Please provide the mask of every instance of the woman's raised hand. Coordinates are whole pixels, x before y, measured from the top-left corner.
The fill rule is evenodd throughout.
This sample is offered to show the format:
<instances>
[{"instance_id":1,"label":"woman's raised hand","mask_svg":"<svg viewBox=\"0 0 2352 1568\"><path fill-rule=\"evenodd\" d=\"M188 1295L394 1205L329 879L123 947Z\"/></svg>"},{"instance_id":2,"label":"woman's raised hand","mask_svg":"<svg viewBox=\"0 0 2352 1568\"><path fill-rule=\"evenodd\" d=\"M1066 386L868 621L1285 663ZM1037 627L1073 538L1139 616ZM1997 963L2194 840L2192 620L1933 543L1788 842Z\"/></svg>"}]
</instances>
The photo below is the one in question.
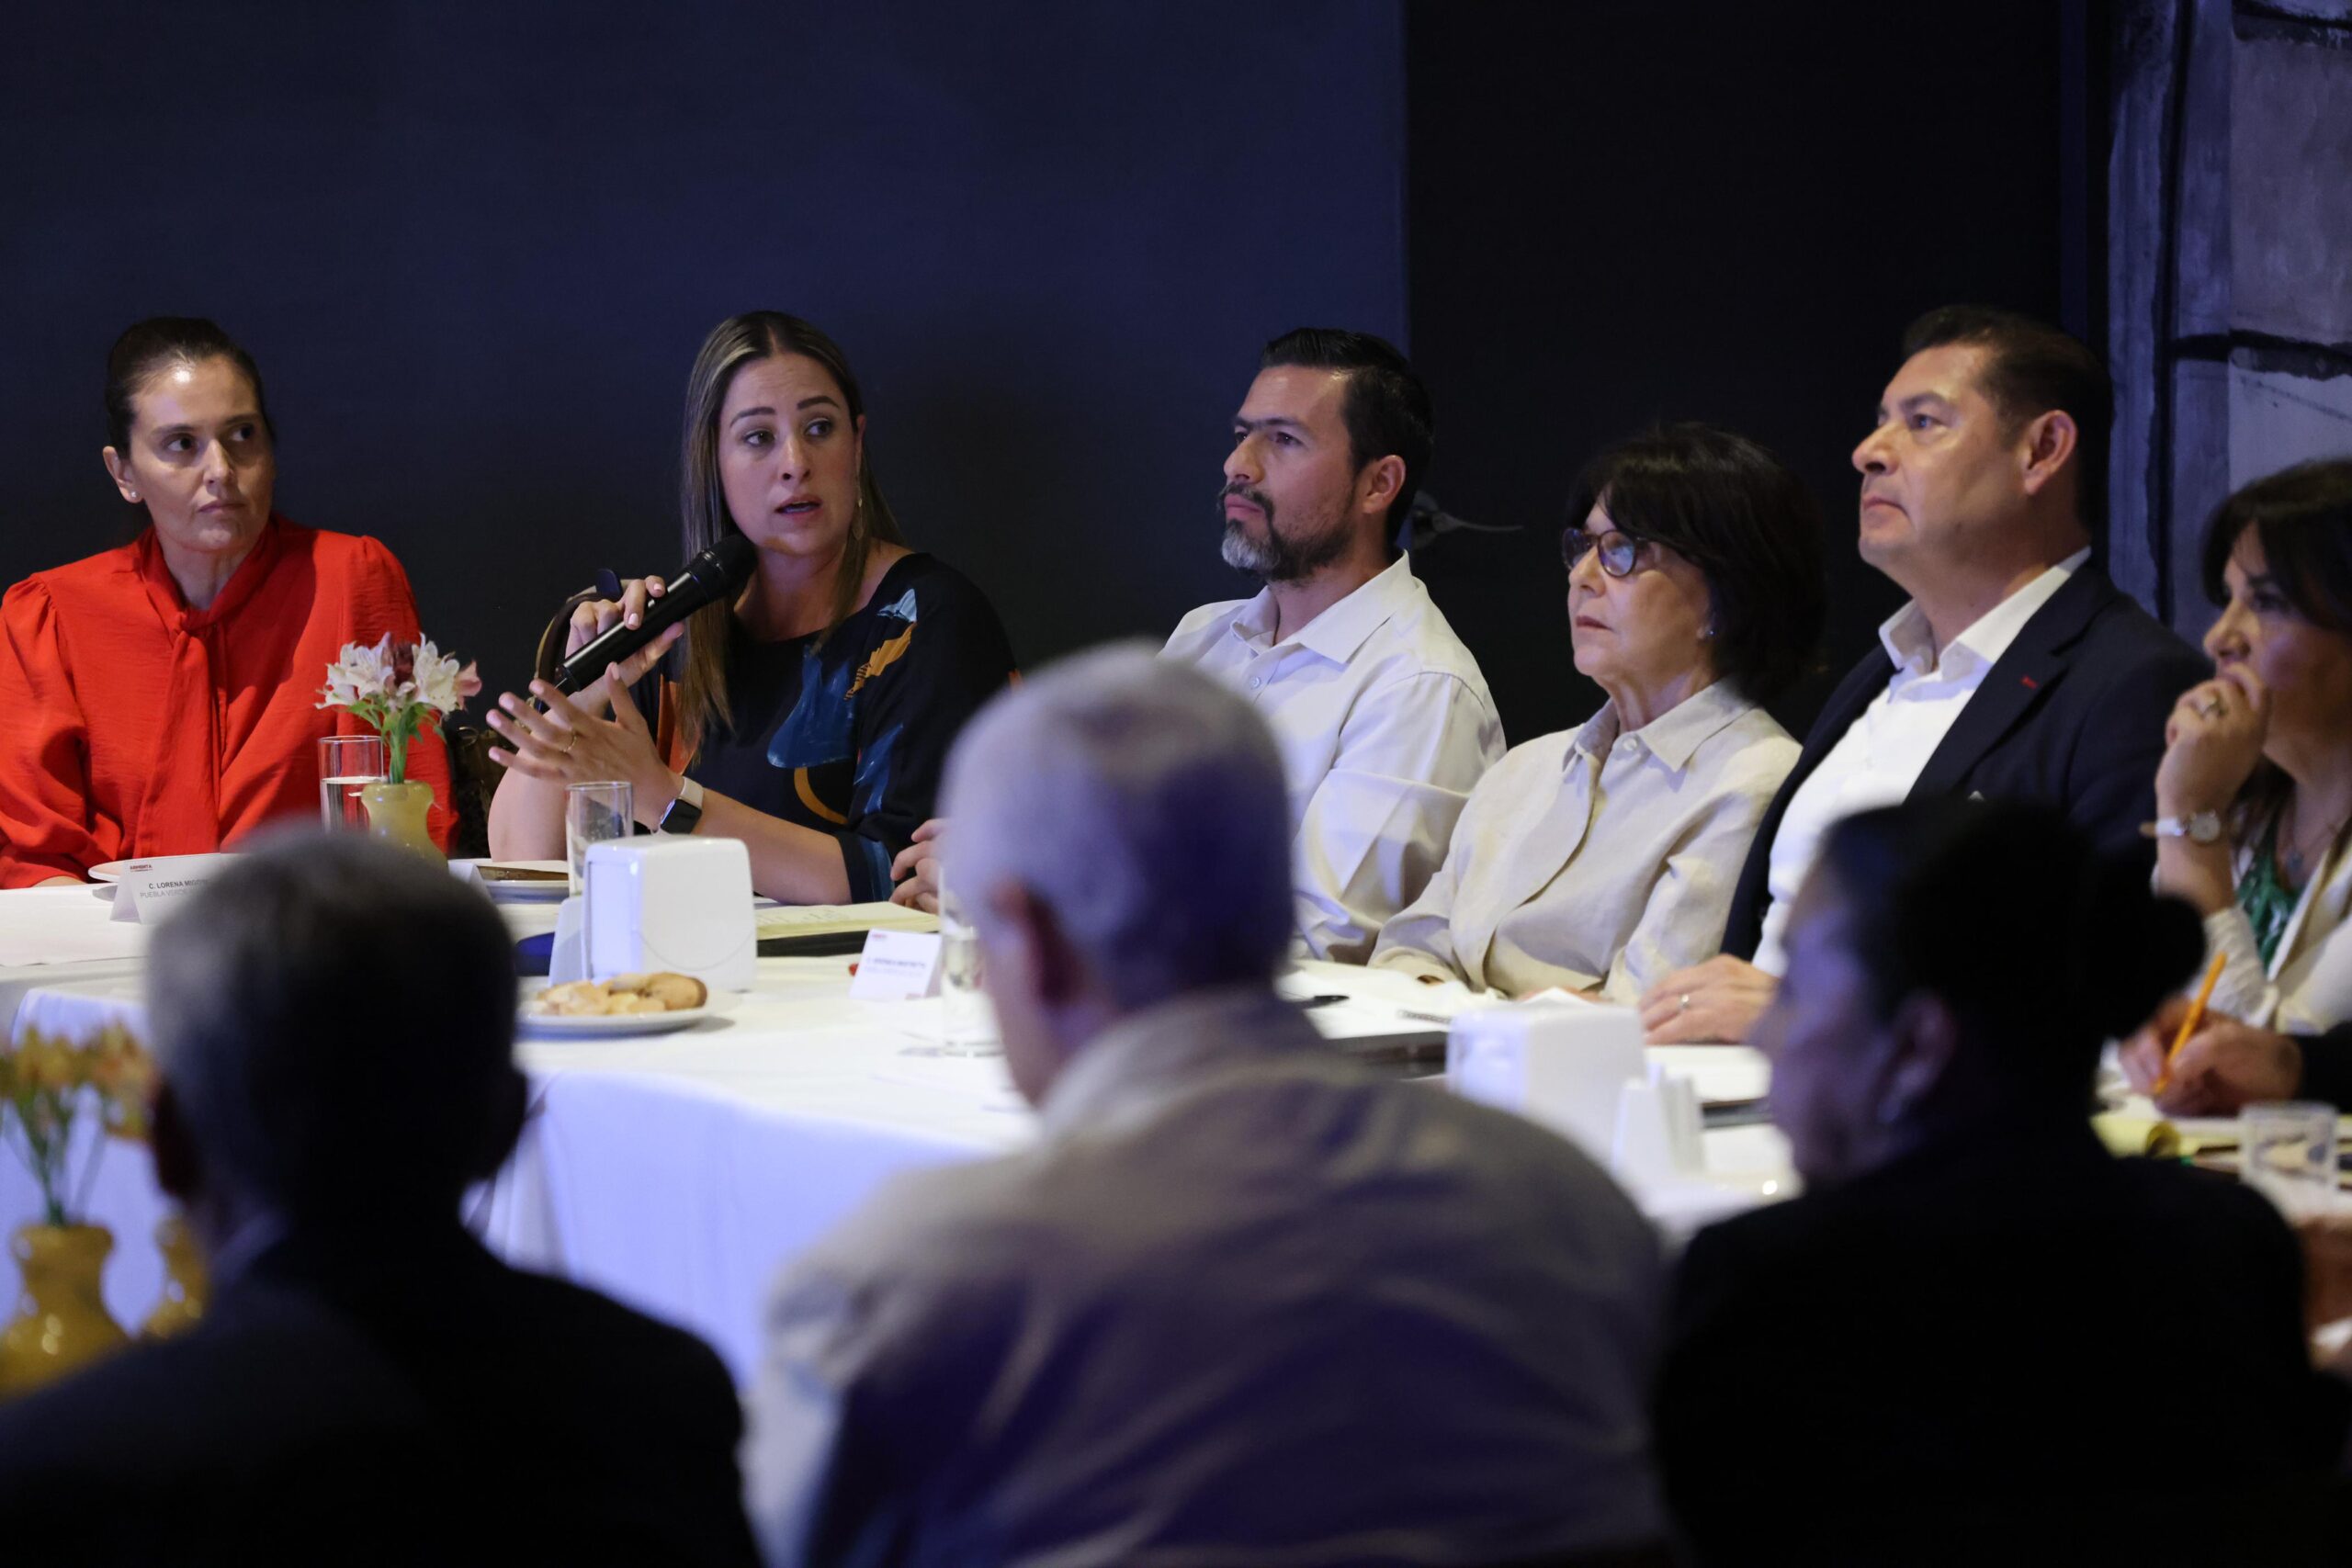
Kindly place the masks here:
<instances>
[{"instance_id":1,"label":"woman's raised hand","mask_svg":"<svg viewBox=\"0 0 2352 1568\"><path fill-rule=\"evenodd\" d=\"M2244 662L2232 662L2183 694L2166 723L2166 749L2155 779L2159 813L2175 817L2205 810L2221 811L2229 806L2261 759L2270 715L2270 694L2259 677Z\"/></svg>"},{"instance_id":2,"label":"woman's raised hand","mask_svg":"<svg viewBox=\"0 0 2352 1568\"><path fill-rule=\"evenodd\" d=\"M635 655L608 667L605 675L582 692L568 698L548 682L534 680L529 690L545 705L543 712L512 693L503 694L485 719L505 744L491 752L492 760L525 777L562 784L624 779L632 784L639 812L659 812L676 795L677 778L662 757L654 737L629 694L629 687L648 672L684 631L683 625L673 626ZM610 718L596 711L609 706Z\"/></svg>"},{"instance_id":3,"label":"woman's raised hand","mask_svg":"<svg viewBox=\"0 0 2352 1568\"><path fill-rule=\"evenodd\" d=\"M571 615L564 651L566 660L616 626L639 626L651 602L666 594L666 582L659 575L625 581L619 599L593 599L575 605ZM605 711L610 698L604 677L600 677L576 693L575 704L599 715ZM627 680L635 682L651 664L640 654L623 663ZM673 638L666 637L658 643L664 649Z\"/></svg>"}]
</instances>

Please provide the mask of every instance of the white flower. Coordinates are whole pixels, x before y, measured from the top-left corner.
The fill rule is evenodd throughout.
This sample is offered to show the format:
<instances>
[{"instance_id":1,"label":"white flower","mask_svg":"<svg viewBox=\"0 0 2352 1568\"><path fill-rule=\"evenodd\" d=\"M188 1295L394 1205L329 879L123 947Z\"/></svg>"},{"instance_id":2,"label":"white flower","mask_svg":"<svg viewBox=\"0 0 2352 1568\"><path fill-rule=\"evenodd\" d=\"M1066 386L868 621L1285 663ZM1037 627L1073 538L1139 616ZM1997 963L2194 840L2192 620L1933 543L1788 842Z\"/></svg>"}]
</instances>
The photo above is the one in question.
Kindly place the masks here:
<instances>
[{"instance_id":1,"label":"white flower","mask_svg":"<svg viewBox=\"0 0 2352 1568\"><path fill-rule=\"evenodd\" d=\"M389 633L373 648L356 643L344 646L339 660L329 668L319 707L335 706L354 708L369 700L387 698L393 694L394 655L392 639Z\"/></svg>"},{"instance_id":2,"label":"white flower","mask_svg":"<svg viewBox=\"0 0 2352 1568\"><path fill-rule=\"evenodd\" d=\"M455 658L441 656L430 638L421 641L416 649L413 663L413 692L411 700L422 703L445 715L457 710L467 697L478 694L482 687L475 664L460 666Z\"/></svg>"}]
</instances>

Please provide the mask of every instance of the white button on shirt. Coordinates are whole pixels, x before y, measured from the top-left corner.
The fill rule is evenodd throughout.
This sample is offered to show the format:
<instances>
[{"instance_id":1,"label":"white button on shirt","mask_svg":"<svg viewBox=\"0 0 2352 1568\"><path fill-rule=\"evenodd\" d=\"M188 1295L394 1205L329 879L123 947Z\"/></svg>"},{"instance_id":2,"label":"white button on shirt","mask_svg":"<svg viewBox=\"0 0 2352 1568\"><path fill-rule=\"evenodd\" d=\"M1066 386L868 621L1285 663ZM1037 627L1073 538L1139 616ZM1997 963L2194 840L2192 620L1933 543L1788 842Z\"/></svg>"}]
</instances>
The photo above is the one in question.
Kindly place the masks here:
<instances>
[{"instance_id":1,"label":"white button on shirt","mask_svg":"<svg viewBox=\"0 0 2352 1568\"><path fill-rule=\"evenodd\" d=\"M1985 676L2030 620L2089 558L2086 548L2051 567L1937 649L1924 613L1908 602L1880 627L1880 638L1895 668L1886 691L1877 696L1792 795L1770 849L1768 884L1770 897L1753 963L1775 976L1786 966L1782 942L1790 908L1830 826L1850 814L1904 801Z\"/></svg>"},{"instance_id":2,"label":"white button on shirt","mask_svg":"<svg viewBox=\"0 0 2352 1568\"><path fill-rule=\"evenodd\" d=\"M1618 711L1609 703L1579 729L1548 735L1515 749L1474 789L1442 866L1418 899L1386 924L1373 965L1455 979L1511 997L1555 986L1576 991L1599 986L1606 1001L1629 1004L1666 974L1716 952L1742 863L1770 801L1799 756L1799 747L1770 716L1719 681L1633 733L1618 735Z\"/></svg>"},{"instance_id":3,"label":"white button on shirt","mask_svg":"<svg viewBox=\"0 0 2352 1568\"><path fill-rule=\"evenodd\" d=\"M1283 759L1291 803L1297 919L1306 948L1316 957L1360 963L1369 956L1383 922L1419 895L1440 863L1470 789L1504 751L1501 726L1475 660L1401 557L1389 567L1278 642L1272 637L1277 613L1270 593L1203 606L1183 617L1161 654L1198 667L1242 693L1270 724Z\"/></svg>"}]
</instances>

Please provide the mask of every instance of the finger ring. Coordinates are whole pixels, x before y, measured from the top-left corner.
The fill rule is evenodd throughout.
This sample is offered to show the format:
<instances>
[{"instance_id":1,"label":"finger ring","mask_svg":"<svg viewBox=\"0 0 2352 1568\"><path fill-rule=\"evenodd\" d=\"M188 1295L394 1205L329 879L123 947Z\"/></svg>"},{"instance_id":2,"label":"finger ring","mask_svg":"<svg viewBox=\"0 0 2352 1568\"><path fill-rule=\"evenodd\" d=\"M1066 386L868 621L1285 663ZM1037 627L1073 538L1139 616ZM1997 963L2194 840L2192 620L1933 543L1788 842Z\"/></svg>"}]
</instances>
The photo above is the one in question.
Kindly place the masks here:
<instances>
[{"instance_id":1,"label":"finger ring","mask_svg":"<svg viewBox=\"0 0 2352 1568\"><path fill-rule=\"evenodd\" d=\"M2198 705L2200 715L2209 718L2219 716L2222 710L2223 705L2218 697L2209 696Z\"/></svg>"},{"instance_id":2,"label":"finger ring","mask_svg":"<svg viewBox=\"0 0 2352 1568\"><path fill-rule=\"evenodd\" d=\"M561 755L569 757L576 746L578 736L577 732L571 732L568 738L566 746L562 749Z\"/></svg>"},{"instance_id":3,"label":"finger ring","mask_svg":"<svg viewBox=\"0 0 2352 1568\"><path fill-rule=\"evenodd\" d=\"M1690 1000L1690 994L1687 992L1680 994L1679 1000L1678 1014L1687 1012Z\"/></svg>"}]
</instances>

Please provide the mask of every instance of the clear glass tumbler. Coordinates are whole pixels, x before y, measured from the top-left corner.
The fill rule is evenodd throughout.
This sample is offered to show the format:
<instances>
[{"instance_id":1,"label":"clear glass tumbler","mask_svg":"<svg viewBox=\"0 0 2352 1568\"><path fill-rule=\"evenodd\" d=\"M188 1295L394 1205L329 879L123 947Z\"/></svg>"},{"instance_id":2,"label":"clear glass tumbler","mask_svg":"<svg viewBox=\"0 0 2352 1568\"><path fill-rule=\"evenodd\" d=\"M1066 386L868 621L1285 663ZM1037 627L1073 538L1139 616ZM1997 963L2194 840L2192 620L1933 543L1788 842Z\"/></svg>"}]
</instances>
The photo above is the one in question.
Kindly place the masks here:
<instances>
[{"instance_id":1,"label":"clear glass tumbler","mask_svg":"<svg viewBox=\"0 0 2352 1568\"><path fill-rule=\"evenodd\" d=\"M367 811L359 797L362 785L387 780L388 767L383 740L379 734L325 736L317 741L318 772L321 782L322 821L327 829L354 828L364 830L369 826Z\"/></svg>"},{"instance_id":2,"label":"clear glass tumbler","mask_svg":"<svg viewBox=\"0 0 2352 1568\"><path fill-rule=\"evenodd\" d=\"M2312 1102L2256 1102L2244 1107L2240 1114L2242 1179L2271 1200L2290 1221L2325 1216L2336 1207L2338 1120L2335 1107Z\"/></svg>"},{"instance_id":3,"label":"clear glass tumbler","mask_svg":"<svg viewBox=\"0 0 2352 1568\"><path fill-rule=\"evenodd\" d=\"M943 883L939 891L939 934L941 942L938 1033L933 1043L913 1046L904 1054L926 1056L982 1057L1001 1055L1000 1032L993 1007L984 989L981 957L976 933L952 887Z\"/></svg>"},{"instance_id":4,"label":"clear glass tumbler","mask_svg":"<svg viewBox=\"0 0 2352 1568\"><path fill-rule=\"evenodd\" d=\"M633 829L632 785L623 780L571 784L567 790L565 828L570 894L576 897L583 893L585 860L591 844L628 838Z\"/></svg>"}]
</instances>

